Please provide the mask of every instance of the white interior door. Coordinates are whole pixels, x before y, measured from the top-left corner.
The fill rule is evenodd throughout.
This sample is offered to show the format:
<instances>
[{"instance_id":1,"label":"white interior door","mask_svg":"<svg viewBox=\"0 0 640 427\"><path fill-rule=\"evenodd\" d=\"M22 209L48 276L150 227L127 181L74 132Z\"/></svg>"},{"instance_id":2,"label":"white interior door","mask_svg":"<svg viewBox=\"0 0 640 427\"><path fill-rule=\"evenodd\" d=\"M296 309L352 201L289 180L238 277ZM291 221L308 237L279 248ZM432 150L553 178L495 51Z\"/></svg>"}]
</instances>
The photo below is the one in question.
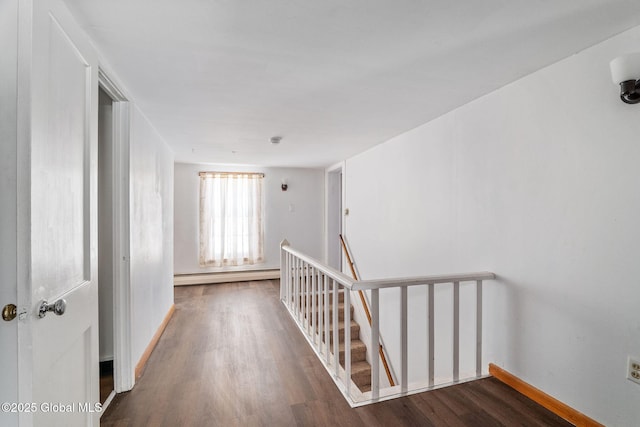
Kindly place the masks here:
<instances>
[{"instance_id":1,"label":"white interior door","mask_svg":"<svg viewBox=\"0 0 640 427\"><path fill-rule=\"evenodd\" d=\"M51 426L82 426L99 425L98 320L96 231L97 227L97 165L96 161L98 88L96 56L61 0L37 0L32 3L32 35L30 117L30 225L26 242L30 249L26 255L30 270L30 280L18 285L19 298L26 304L27 314L19 326L19 346L23 354L19 362L20 401L35 403L33 413L21 415L20 425ZM38 317L38 307L43 300L53 303L61 299L66 300L66 310L61 316L50 312L43 318Z\"/></svg>"}]
</instances>

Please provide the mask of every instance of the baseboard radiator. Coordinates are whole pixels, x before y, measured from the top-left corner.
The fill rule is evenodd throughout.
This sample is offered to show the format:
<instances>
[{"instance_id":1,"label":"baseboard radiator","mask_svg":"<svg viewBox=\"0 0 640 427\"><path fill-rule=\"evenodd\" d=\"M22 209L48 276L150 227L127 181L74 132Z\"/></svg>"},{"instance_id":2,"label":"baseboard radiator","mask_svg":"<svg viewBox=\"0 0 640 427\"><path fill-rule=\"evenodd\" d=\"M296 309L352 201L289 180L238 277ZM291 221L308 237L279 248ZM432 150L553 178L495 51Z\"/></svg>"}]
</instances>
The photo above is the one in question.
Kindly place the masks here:
<instances>
[{"instance_id":1,"label":"baseboard radiator","mask_svg":"<svg viewBox=\"0 0 640 427\"><path fill-rule=\"evenodd\" d=\"M226 272L204 273L192 274L180 274L174 275L174 286L184 286L222 283L261 280L276 279L280 277L280 273L279 269L269 269L267 270L228 271Z\"/></svg>"}]
</instances>

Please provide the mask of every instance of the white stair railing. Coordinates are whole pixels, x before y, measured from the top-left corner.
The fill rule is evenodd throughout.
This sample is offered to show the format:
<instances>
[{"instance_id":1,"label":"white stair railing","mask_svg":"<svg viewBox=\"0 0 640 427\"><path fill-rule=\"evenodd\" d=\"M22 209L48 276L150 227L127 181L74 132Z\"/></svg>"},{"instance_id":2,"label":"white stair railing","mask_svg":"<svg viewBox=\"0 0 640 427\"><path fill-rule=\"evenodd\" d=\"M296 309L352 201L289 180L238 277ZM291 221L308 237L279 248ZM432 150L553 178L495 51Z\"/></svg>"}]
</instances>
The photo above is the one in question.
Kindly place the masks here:
<instances>
[{"instance_id":1,"label":"white stair railing","mask_svg":"<svg viewBox=\"0 0 640 427\"><path fill-rule=\"evenodd\" d=\"M373 280L355 280L336 270L294 249L284 240L281 244L281 276L280 297L315 352L349 403L353 407L449 385L482 377L482 281L495 279L495 273L486 272ZM380 289L400 288L400 380L397 386L380 388L380 361L376 351L379 345L380 323ZM351 310L351 291L370 291L371 315L371 340L368 347L372 350L370 390L362 391L351 381ZM427 286L427 298L425 308L427 315L427 381L423 383L409 382L408 347L408 287ZM453 338L451 381L436 382L434 362L436 358L434 288L442 284L453 284L452 330ZM461 282L475 282L475 375L460 379L460 286ZM339 322L339 302L340 290L344 296L343 335L341 340ZM344 343L344 367L340 365L339 344Z\"/></svg>"}]
</instances>

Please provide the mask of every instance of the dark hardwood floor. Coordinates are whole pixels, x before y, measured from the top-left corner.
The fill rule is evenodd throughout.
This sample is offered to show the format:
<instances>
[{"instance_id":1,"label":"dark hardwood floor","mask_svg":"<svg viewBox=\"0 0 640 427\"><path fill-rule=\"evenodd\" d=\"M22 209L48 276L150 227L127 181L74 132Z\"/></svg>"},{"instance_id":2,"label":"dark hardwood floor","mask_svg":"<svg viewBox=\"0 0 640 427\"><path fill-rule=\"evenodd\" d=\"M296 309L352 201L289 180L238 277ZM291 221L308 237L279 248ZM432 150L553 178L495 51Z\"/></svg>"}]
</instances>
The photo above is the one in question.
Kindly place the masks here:
<instances>
[{"instance_id":1,"label":"dark hardwood floor","mask_svg":"<svg viewBox=\"0 0 640 427\"><path fill-rule=\"evenodd\" d=\"M101 426L328 426L568 426L566 422L494 379L490 378L354 409L350 408L279 301L278 280L182 287L175 289L176 311L148 362L144 373L132 391L117 395L102 417Z\"/></svg>"},{"instance_id":2,"label":"dark hardwood floor","mask_svg":"<svg viewBox=\"0 0 640 427\"><path fill-rule=\"evenodd\" d=\"M101 374L100 377L100 403L103 405L111 393L114 389L114 379L113 374L109 374L105 375Z\"/></svg>"}]
</instances>

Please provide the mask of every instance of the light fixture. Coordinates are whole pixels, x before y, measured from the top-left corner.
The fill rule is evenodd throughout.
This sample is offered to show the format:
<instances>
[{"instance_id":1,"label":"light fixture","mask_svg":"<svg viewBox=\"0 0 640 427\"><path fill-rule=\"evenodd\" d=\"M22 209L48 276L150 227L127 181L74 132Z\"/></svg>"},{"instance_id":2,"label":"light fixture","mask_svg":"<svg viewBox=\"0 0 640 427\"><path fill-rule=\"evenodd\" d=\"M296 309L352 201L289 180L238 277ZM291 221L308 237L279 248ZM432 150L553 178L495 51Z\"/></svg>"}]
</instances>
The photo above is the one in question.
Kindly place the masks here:
<instances>
[{"instance_id":1,"label":"light fixture","mask_svg":"<svg viewBox=\"0 0 640 427\"><path fill-rule=\"evenodd\" d=\"M620 97L622 101L628 104L636 104L640 102L640 53L633 53L618 57L610 62L610 66L613 82L620 85Z\"/></svg>"},{"instance_id":2,"label":"light fixture","mask_svg":"<svg viewBox=\"0 0 640 427\"><path fill-rule=\"evenodd\" d=\"M279 144L281 142L282 138L281 136L274 136L270 138L270 142L273 144Z\"/></svg>"},{"instance_id":3,"label":"light fixture","mask_svg":"<svg viewBox=\"0 0 640 427\"><path fill-rule=\"evenodd\" d=\"M282 191L287 191L288 187L288 185L286 181L287 180L283 178L282 180L281 187Z\"/></svg>"}]
</instances>

